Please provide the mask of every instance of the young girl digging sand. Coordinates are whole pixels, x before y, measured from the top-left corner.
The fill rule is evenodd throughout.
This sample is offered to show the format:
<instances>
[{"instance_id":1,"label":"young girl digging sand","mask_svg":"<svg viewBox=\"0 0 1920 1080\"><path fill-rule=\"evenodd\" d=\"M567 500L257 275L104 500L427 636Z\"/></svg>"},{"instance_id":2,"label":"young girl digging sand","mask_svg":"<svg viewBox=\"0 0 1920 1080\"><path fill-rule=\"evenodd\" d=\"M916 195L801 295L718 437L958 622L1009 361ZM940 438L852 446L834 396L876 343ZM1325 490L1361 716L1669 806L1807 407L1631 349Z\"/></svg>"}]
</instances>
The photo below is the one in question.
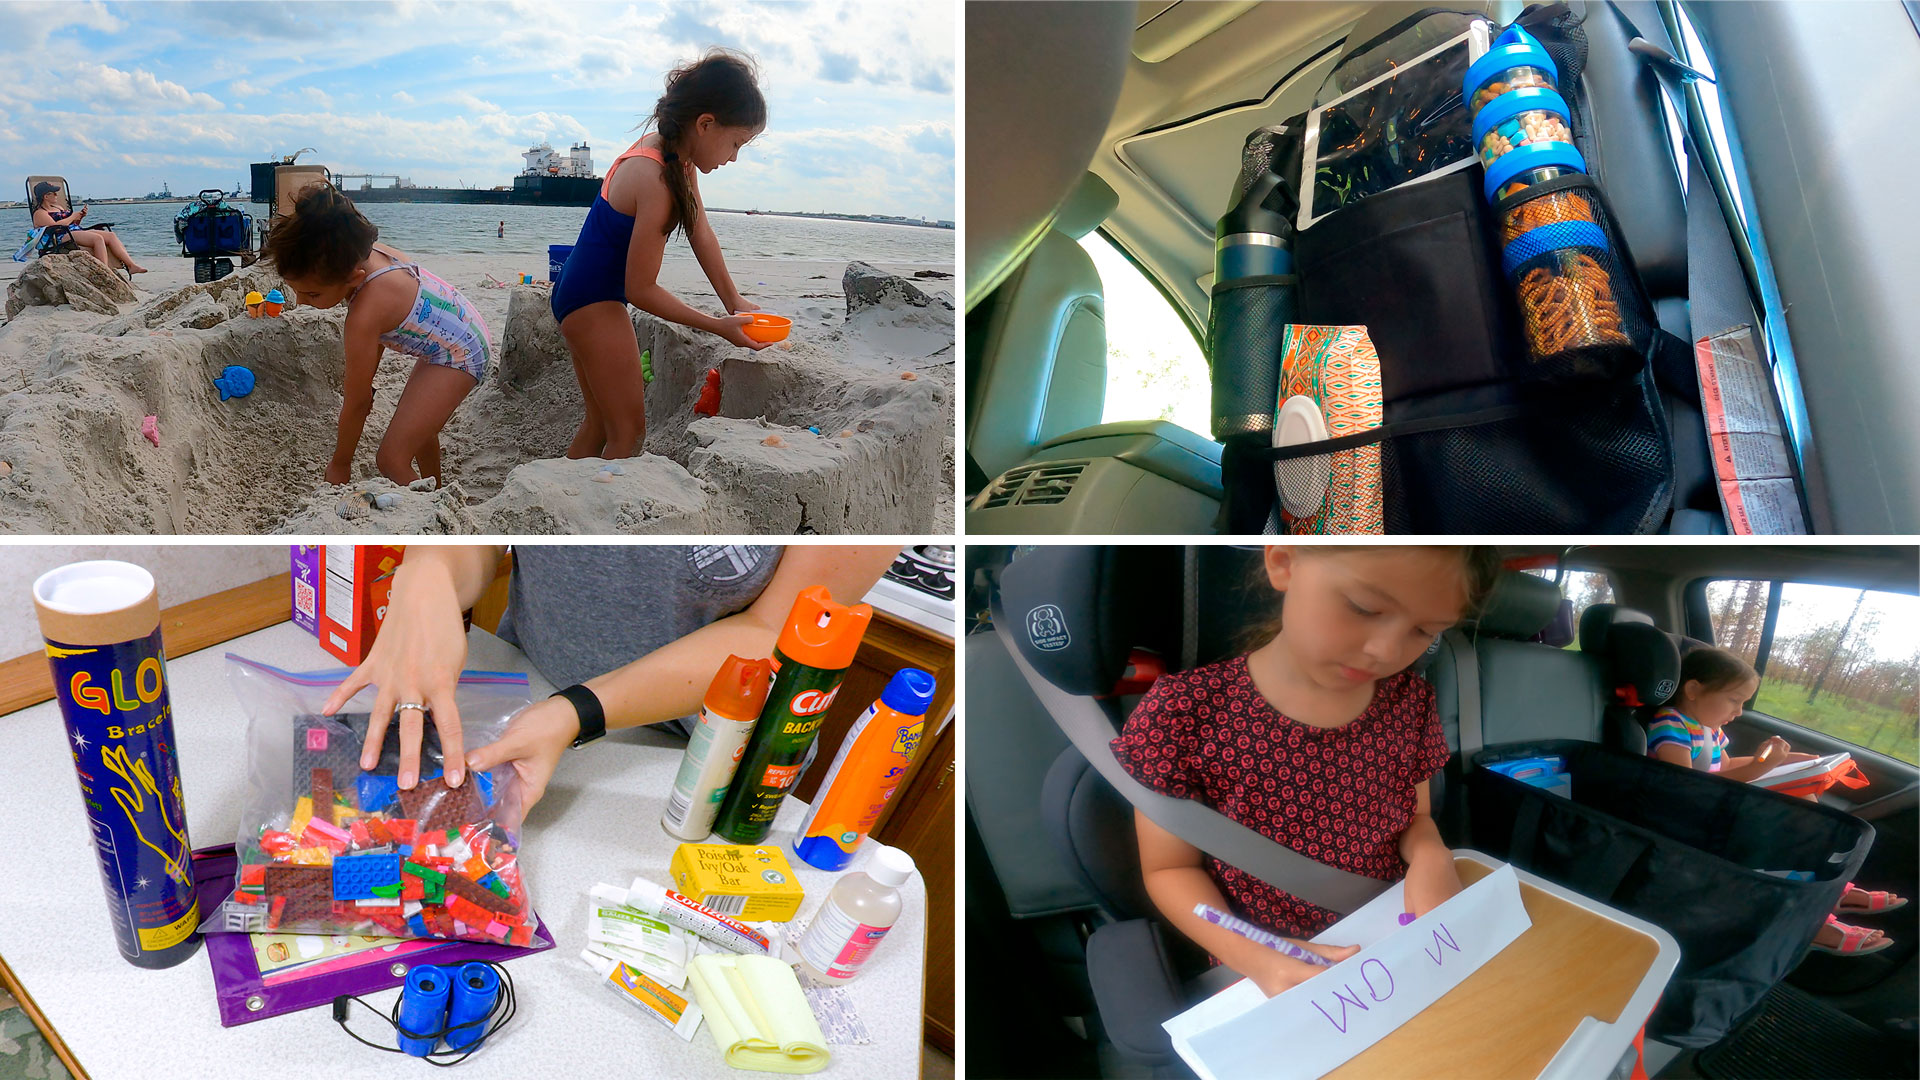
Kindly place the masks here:
<instances>
[{"instance_id":1,"label":"young girl digging sand","mask_svg":"<svg viewBox=\"0 0 1920 1080\"><path fill-rule=\"evenodd\" d=\"M1683 657L1679 689L1669 705L1657 710L1648 732L1648 756L1686 768L1714 772L1730 780L1750 782L1782 766L1815 759L1818 755L1793 751L1785 739L1771 736L1749 756L1730 756L1724 753L1729 741L1722 728L1742 714L1759 689L1760 677L1744 659L1729 650L1712 647L1696 647ZM1879 930L1840 923L1836 917L1839 913L1872 914L1904 907L1907 901L1888 892L1859 889L1849 882L1838 907L1815 937L1812 947L1825 952L1853 955L1880 951L1894 943Z\"/></svg>"},{"instance_id":2,"label":"young girl digging sand","mask_svg":"<svg viewBox=\"0 0 1920 1080\"><path fill-rule=\"evenodd\" d=\"M1449 757L1430 684L1406 670L1446 630L1485 599L1500 568L1490 547L1359 547L1268 547L1263 580L1285 596L1284 618L1250 654L1157 679L1112 745L1121 765L1141 783L1174 797L1193 798L1292 849L1336 868L1390 882L1404 878L1407 909L1422 915L1462 889L1450 853L1431 817L1429 781ZM1305 944L1339 918L1202 852L1135 812L1145 886L1161 914L1225 966L1251 979L1270 997L1324 970L1241 938L1192 914L1203 902L1276 931L1328 959L1344 959L1358 948Z\"/></svg>"},{"instance_id":3,"label":"young girl digging sand","mask_svg":"<svg viewBox=\"0 0 1920 1080\"><path fill-rule=\"evenodd\" d=\"M373 382L384 346L417 358L376 454L376 466L382 475L404 486L426 475L441 480L439 433L462 400L486 377L491 353L488 328L473 304L452 286L415 264L406 254L376 242L378 232L345 195L323 182L304 189L296 199L294 214L274 224L262 252L290 288L297 303L327 310L348 303L344 337L346 359L336 449L324 476L332 485L350 482L352 461L373 403Z\"/></svg>"},{"instance_id":4,"label":"young girl digging sand","mask_svg":"<svg viewBox=\"0 0 1920 1080\"><path fill-rule=\"evenodd\" d=\"M625 305L630 304L658 317L718 335L737 346L756 350L765 346L746 337L743 329L757 309L741 297L730 276L701 202L697 178L735 160L738 150L765 128L766 108L749 61L717 49L697 62L674 69L651 116L653 130L613 161L552 292L551 307L570 352L585 401L585 416L568 449L567 457L625 458L640 453L645 433L644 383L638 341ZM656 281L667 241L676 230L684 232L700 265L729 314L722 318L701 312L671 294Z\"/></svg>"}]
</instances>

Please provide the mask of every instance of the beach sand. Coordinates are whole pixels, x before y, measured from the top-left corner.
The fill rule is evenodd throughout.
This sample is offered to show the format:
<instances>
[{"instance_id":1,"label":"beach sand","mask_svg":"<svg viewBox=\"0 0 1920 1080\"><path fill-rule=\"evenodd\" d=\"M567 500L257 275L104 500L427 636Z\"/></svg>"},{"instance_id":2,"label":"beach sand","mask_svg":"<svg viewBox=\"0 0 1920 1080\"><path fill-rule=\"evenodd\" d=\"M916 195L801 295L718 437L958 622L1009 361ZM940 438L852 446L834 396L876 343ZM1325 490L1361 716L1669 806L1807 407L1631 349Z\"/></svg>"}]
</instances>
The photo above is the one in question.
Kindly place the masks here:
<instances>
[{"instance_id":1,"label":"beach sand","mask_svg":"<svg viewBox=\"0 0 1920 1080\"><path fill-rule=\"evenodd\" d=\"M945 533L953 530L953 279L913 280L931 299L899 296L850 312L842 281L848 263L740 259L730 271L747 300L795 319L790 348L748 353L715 337L635 313L636 333L652 358L645 454L618 464L561 458L583 406L542 286L490 287L535 267L503 266L497 256L423 256L419 263L459 288L480 309L495 347L495 369L461 406L442 434L447 491L407 491L380 477L371 460L413 359L386 353L351 484L333 488L322 479L340 403L342 310L289 309L281 319L248 319L240 309L241 286L272 283L265 268L244 269L222 282L194 286L191 260L154 258L135 280L137 300L112 317L62 307L30 306L0 328L0 531L22 533L759 533ZM697 264L683 258L662 265L661 283L700 309L721 312ZM210 379L236 362L253 370L259 385L249 397L221 401ZM697 417L691 409L710 368L723 372L721 414ZM952 266L887 265L876 268L902 277ZM9 284L28 265L0 261L0 285ZM145 415L157 416L158 447L139 433Z\"/></svg>"}]
</instances>

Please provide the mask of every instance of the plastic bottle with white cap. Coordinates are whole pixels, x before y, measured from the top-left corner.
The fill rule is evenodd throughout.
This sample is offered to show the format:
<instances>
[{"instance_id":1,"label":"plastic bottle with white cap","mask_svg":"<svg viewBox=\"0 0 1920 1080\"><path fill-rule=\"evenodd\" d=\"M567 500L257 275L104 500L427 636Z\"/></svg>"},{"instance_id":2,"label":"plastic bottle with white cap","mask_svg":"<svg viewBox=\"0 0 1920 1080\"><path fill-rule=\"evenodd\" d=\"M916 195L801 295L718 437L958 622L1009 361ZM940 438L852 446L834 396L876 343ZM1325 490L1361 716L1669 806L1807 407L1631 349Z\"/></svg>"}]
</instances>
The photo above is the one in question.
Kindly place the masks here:
<instances>
[{"instance_id":1,"label":"plastic bottle with white cap","mask_svg":"<svg viewBox=\"0 0 1920 1080\"><path fill-rule=\"evenodd\" d=\"M874 844L872 854L862 870L847 874L838 881L797 945L800 973L817 983L836 985L851 981L901 914L903 904L898 889L916 870L912 857L900 849Z\"/></svg>"}]
</instances>

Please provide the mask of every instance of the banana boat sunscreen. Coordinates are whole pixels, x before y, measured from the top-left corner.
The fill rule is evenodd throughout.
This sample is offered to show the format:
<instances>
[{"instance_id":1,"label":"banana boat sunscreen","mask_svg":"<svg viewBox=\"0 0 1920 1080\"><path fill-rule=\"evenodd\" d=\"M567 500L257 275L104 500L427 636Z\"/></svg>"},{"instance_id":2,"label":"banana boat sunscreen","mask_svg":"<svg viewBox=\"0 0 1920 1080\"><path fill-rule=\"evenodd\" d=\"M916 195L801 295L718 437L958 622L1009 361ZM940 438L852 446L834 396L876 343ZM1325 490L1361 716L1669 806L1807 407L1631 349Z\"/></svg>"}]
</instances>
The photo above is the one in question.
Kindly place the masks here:
<instances>
[{"instance_id":1,"label":"banana boat sunscreen","mask_svg":"<svg viewBox=\"0 0 1920 1080\"><path fill-rule=\"evenodd\" d=\"M835 604L824 586L810 586L799 593L776 643L772 660L775 673L766 706L746 745L741 762L719 811L714 833L735 844L759 845L767 836L784 797L797 781L824 716L856 654L873 612L867 604L845 605Z\"/></svg>"},{"instance_id":2,"label":"banana boat sunscreen","mask_svg":"<svg viewBox=\"0 0 1920 1080\"><path fill-rule=\"evenodd\" d=\"M820 869L838 871L848 866L908 769L923 731L926 712L934 696L935 680L928 672L913 668L899 669L875 702L850 729L794 839L793 850L802 860Z\"/></svg>"}]
</instances>

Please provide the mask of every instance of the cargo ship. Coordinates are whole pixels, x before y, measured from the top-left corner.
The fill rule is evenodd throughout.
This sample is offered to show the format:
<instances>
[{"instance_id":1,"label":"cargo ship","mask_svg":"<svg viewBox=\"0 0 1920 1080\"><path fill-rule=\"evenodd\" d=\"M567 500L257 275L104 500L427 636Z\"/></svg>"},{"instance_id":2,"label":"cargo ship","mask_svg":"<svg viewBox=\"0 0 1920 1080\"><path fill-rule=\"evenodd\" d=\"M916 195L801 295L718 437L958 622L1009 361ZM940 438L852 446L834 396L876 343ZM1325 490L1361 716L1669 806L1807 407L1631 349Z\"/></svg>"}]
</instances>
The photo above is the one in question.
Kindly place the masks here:
<instances>
[{"instance_id":1,"label":"cargo ship","mask_svg":"<svg viewBox=\"0 0 1920 1080\"><path fill-rule=\"evenodd\" d=\"M513 205L590 206L599 189L600 178L594 175L590 145L580 142L561 152L544 142L522 153L526 163L511 185L488 188L417 187L404 177L392 174L331 174L340 190L356 203L443 203ZM270 203L273 197L275 167L292 163L298 153L279 161L252 164L253 202Z\"/></svg>"}]
</instances>

